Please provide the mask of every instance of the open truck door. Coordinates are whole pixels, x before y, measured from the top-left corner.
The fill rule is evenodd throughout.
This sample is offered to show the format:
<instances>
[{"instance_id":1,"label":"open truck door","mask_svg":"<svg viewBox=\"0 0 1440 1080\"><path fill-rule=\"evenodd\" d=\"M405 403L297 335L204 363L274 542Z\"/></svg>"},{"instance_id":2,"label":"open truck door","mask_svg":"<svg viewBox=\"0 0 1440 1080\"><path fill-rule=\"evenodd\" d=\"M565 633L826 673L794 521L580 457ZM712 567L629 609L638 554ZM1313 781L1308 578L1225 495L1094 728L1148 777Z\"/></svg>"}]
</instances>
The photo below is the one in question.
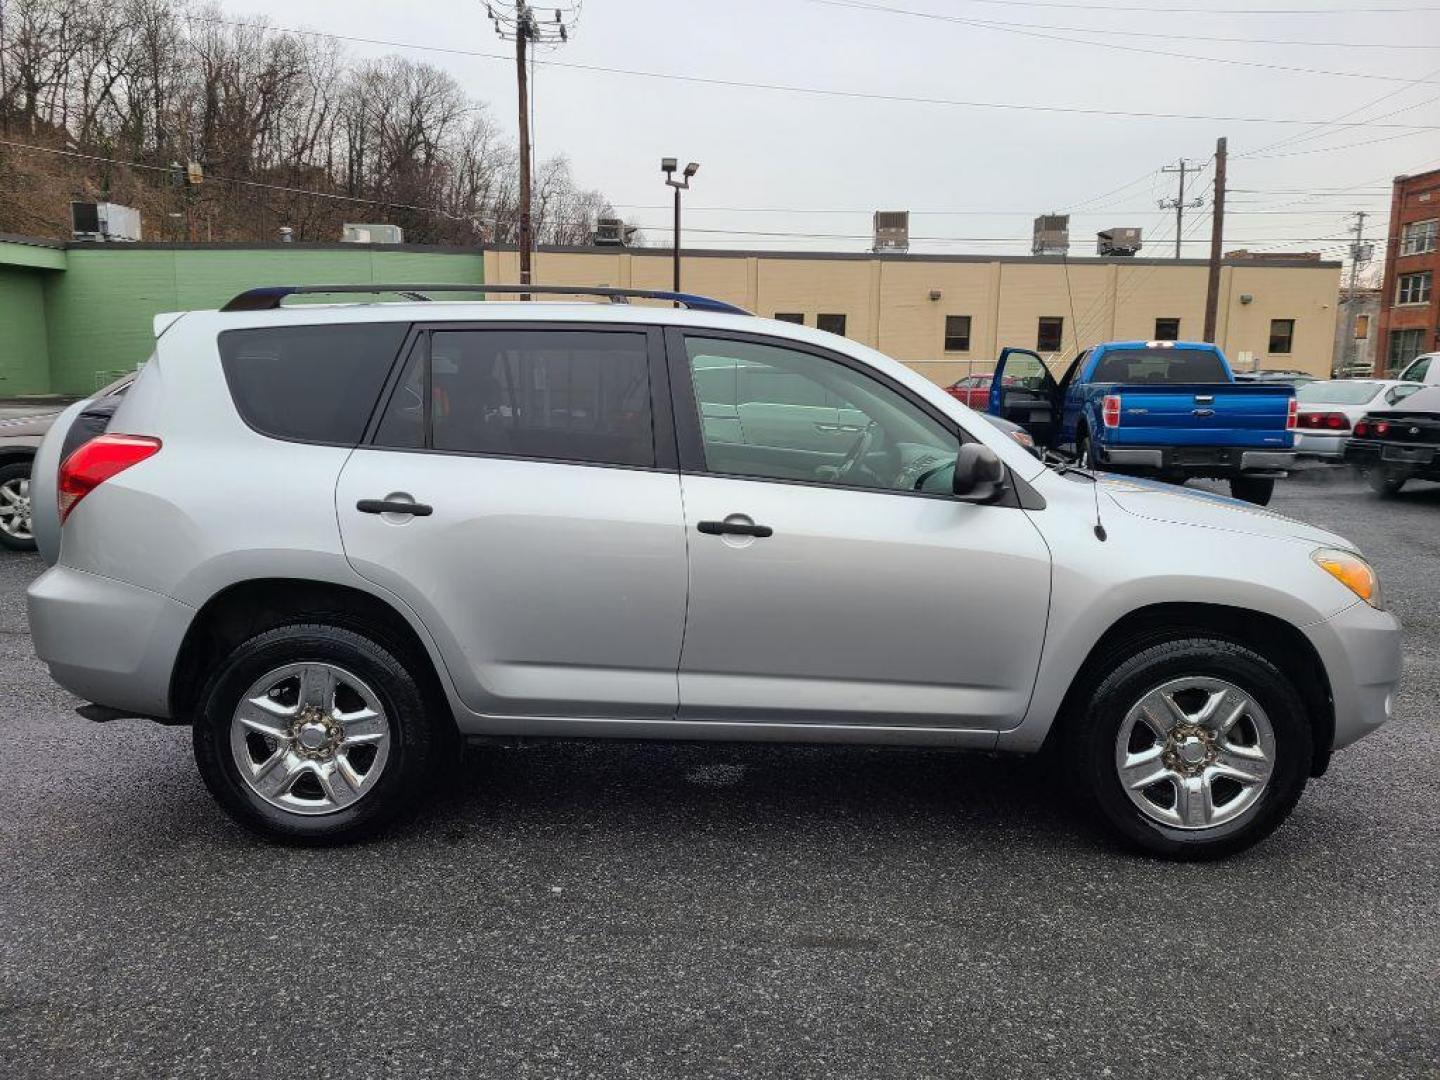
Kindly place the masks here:
<instances>
[{"instance_id":1,"label":"open truck door","mask_svg":"<svg viewBox=\"0 0 1440 1080\"><path fill-rule=\"evenodd\" d=\"M1002 351L996 364L989 392L988 413L1024 426L1040 446L1051 447L1056 433L1058 386L1045 361L1034 351L1007 347Z\"/></svg>"}]
</instances>

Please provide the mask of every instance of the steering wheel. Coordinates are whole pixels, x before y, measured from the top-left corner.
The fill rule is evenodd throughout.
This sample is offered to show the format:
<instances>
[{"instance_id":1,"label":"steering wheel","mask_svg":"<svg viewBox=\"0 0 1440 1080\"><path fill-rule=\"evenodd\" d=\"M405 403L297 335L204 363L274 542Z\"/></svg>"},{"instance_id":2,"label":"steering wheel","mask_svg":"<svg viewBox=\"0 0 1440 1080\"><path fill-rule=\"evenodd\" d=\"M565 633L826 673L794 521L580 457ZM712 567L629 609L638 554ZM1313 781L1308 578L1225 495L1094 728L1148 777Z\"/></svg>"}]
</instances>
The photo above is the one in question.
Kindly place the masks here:
<instances>
[{"instance_id":1,"label":"steering wheel","mask_svg":"<svg viewBox=\"0 0 1440 1080\"><path fill-rule=\"evenodd\" d=\"M834 476L836 480L846 479L859 465L869 452L875 440L875 434L879 427L878 422L871 420L865 426L855 442L847 452L841 462L835 467Z\"/></svg>"}]
</instances>

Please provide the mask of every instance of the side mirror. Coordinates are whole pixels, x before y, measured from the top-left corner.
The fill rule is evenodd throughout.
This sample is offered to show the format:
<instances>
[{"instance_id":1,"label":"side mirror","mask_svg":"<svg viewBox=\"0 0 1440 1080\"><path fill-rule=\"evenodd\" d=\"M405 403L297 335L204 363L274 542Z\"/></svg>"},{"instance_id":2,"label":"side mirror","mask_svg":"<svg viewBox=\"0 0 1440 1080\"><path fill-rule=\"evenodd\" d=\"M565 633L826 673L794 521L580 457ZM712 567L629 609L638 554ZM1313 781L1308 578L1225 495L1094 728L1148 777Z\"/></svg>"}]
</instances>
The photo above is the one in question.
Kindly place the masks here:
<instances>
[{"instance_id":1,"label":"side mirror","mask_svg":"<svg viewBox=\"0 0 1440 1080\"><path fill-rule=\"evenodd\" d=\"M1004 493L1006 486L1004 464L996 453L988 447L979 443L967 443L961 446L955 462L953 477L953 495L960 501L983 504L993 502Z\"/></svg>"}]
</instances>

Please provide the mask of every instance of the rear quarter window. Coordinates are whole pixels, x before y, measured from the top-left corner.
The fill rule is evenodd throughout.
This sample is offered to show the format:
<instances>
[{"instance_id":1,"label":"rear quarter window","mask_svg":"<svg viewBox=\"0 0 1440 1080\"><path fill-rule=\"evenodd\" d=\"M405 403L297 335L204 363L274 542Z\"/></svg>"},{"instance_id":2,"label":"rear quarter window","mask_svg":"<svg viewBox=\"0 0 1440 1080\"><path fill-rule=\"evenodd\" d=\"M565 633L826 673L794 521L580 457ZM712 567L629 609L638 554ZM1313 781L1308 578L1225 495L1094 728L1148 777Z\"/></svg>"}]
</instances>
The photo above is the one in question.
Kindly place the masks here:
<instances>
[{"instance_id":1,"label":"rear quarter window","mask_svg":"<svg viewBox=\"0 0 1440 1080\"><path fill-rule=\"evenodd\" d=\"M235 407L247 424L263 434L283 439L330 444L358 445L392 365L408 331L408 323L363 323L245 329L221 332L218 342L223 370Z\"/></svg>"}]
</instances>

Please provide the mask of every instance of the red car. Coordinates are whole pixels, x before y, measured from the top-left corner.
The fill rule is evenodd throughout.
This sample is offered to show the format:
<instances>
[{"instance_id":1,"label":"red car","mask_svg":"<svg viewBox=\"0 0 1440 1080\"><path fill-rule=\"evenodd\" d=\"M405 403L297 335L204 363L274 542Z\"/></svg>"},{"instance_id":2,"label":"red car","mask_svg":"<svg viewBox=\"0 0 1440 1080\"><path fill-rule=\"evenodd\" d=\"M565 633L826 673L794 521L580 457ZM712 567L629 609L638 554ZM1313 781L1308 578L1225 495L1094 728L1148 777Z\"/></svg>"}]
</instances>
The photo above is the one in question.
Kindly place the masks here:
<instances>
[{"instance_id":1,"label":"red car","mask_svg":"<svg viewBox=\"0 0 1440 1080\"><path fill-rule=\"evenodd\" d=\"M984 413L987 409L990 388L993 376L989 373L968 375L946 388L947 392L971 408ZM1004 384L1010 385L1014 380L1007 377Z\"/></svg>"}]
</instances>

